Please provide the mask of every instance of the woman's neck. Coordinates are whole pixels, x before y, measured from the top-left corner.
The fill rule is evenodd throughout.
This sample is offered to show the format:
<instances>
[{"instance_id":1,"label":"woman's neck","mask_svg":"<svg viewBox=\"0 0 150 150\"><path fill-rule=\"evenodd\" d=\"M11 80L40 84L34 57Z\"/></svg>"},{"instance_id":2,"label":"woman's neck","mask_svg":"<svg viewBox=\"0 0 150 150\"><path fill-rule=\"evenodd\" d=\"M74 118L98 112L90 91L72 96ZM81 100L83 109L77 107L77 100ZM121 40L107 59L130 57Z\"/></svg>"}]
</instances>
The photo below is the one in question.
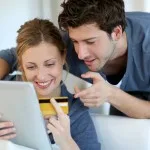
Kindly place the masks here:
<instances>
[{"instance_id":1,"label":"woman's neck","mask_svg":"<svg viewBox=\"0 0 150 150\"><path fill-rule=\"evenodd\" d=\"M59 86L51 93L49 93L51 94L46 96L40 95L38 95L38 98L46 98L59 97L61 94L61 87Z\"/></svg>"},{"instance_id":2,"label":"woman's neck","mask_svg":"<svg viewBox=\"0 0 150 150\"><path fill-rule=\"evenodd\" d=\"M59 85L50 95L50 97L57 97L61 95L61 87Z\"/></svg>"}]
</instances>

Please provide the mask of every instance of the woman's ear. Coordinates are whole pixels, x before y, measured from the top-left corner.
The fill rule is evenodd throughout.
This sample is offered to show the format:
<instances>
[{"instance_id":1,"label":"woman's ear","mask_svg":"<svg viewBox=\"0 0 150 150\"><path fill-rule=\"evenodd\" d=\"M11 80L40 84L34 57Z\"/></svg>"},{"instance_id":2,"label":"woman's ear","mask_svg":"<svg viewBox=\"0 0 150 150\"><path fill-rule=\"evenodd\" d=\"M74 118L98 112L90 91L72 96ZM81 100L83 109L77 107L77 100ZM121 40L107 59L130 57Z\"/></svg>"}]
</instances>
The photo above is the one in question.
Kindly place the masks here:
<instances>
[{"instance_id":1,"label":"woman's ear","mask_svg":"<svg viewBox=\"0 0 150 150\"><path fill-rule=\"evenodd\" d=\"M63 55L62 54L63 66L66 62L66 50L65 48Z\"/></svg>"},{"instance_id":2,"label":"woman's ear","mask_svg":"<svg viewBox=\"0 0 150 150\"><path fill-rule=\"evenodd\" d=\"M21 79L22 77L22 81L27 81L23 67L20 65L18 68L18 69L22 74Z\"/></svg>"},{"instance_id":3,"label":"woman's ear","mask_svg":"<svg viewBox=\"0 0 150 150\"><path fill-rule=\"evenodd\" d=\"M18 71L22 72L22 66L20 64L18 67Z\"/></svg>"},{"instance_id":4,"label":"woman's ear","mask_svg":"<svg viewBox=\"0 0 150 150\"><path fill-rule=\"evenodd\" d=\"M111 34L112 39L113 41L117 41L122 37L123 33L121 25L117 26L113 29L113 30Z\"/></svg>"}]
</instances>

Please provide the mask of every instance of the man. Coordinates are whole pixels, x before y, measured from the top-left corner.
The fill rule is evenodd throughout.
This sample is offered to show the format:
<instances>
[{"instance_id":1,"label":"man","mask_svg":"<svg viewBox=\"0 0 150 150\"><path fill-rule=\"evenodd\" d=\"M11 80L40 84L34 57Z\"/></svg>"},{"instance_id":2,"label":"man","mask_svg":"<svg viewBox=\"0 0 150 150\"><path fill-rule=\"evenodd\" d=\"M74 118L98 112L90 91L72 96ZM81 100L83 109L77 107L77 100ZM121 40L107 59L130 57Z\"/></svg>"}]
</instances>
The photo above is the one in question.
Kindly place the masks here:
<instances>
[{"instance_id":1,"label":"man","mask_svg":"<svg viewBox=\"0 0 150 150\"><path fill-rule=\"evenodd\" d=\"M150 102L146 100L148 96L144 99L134 97L123 91L139 91L150 92L150 66L148 65L150 61L150 37L149 33L150 27L150 15L146 13L130 13L125 16L123 0L82 0L78 1L74 0L69 0L62 3L63 10L59 16L59 22L60 28L65 30L68 32L72 42L68 39L67 35L63 35L68 50L67 57L67 61L70 68L70 72L85 79L91 78L93 82L92 87L81 91L76 87L75 90L75 97L80 97L85 106L92 107L97 107L107 101L108 102L123 113L131 117L138 118L150 118ZM115 84L120 84L120 89L112 85ZM104 77L107 81L107 82L102 78ZM113 109L111 110L115 111L117 110Z\"/></svg>"}]
</instances>

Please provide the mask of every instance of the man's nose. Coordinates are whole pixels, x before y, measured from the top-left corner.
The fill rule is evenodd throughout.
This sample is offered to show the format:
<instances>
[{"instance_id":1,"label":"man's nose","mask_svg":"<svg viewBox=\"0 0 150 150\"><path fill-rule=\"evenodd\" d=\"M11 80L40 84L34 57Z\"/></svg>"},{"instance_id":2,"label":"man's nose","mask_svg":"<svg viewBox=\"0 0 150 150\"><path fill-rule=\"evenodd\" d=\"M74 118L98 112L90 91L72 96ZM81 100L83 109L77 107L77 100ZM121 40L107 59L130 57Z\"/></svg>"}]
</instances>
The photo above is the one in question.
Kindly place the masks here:
<instances>
[{"instance_id":1,"label":"man's nose","mask_svg":"<svg viewBox=\"0 0 150 150\"><path fill-rule=\"evenodd\" d=\"M87 57L88 54L86 53L88 52L87 49L86 45L80 44L79 44L77 48L77 51L78 57L81 61L82 60Z\"/></svg>"}]
</instances>

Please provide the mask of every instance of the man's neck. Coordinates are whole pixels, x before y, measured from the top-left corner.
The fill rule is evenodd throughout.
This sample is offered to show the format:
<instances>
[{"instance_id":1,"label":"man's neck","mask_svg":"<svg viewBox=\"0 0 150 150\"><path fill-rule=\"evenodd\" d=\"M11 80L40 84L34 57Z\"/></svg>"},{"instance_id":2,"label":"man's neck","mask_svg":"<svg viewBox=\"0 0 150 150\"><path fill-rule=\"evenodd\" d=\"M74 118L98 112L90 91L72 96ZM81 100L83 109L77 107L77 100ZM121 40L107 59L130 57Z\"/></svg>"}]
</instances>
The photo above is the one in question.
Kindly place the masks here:
<instances>
[{"instance_id":1,"label":"man's neck","mask_svg":"<svg viewBox=\"0 0 150 150\"><path fill-rule=\"evenodd\" d=\"M105 67L103 69L104 74L109 75L116 75L120 73L125 69L126 69L127 61L127 54L121 57L117 58L109 63L110 64L105 65Z\"/></svg>"},{"instance_id":2,"label":"man's neck","mask_svg":"<svg viewBox=\"0 0 150 150\"><path fill-rule=\"evenodd\" d=\"M120 73L125 69L126 69L127 63L127 42L126 33L124 32L122 37L117 43L116 48L118 52L116 58L115 58L112 60L108 61L102 70L105 73L103 74L110 75L116 75Z\"/></svg>"}]
</instances>

